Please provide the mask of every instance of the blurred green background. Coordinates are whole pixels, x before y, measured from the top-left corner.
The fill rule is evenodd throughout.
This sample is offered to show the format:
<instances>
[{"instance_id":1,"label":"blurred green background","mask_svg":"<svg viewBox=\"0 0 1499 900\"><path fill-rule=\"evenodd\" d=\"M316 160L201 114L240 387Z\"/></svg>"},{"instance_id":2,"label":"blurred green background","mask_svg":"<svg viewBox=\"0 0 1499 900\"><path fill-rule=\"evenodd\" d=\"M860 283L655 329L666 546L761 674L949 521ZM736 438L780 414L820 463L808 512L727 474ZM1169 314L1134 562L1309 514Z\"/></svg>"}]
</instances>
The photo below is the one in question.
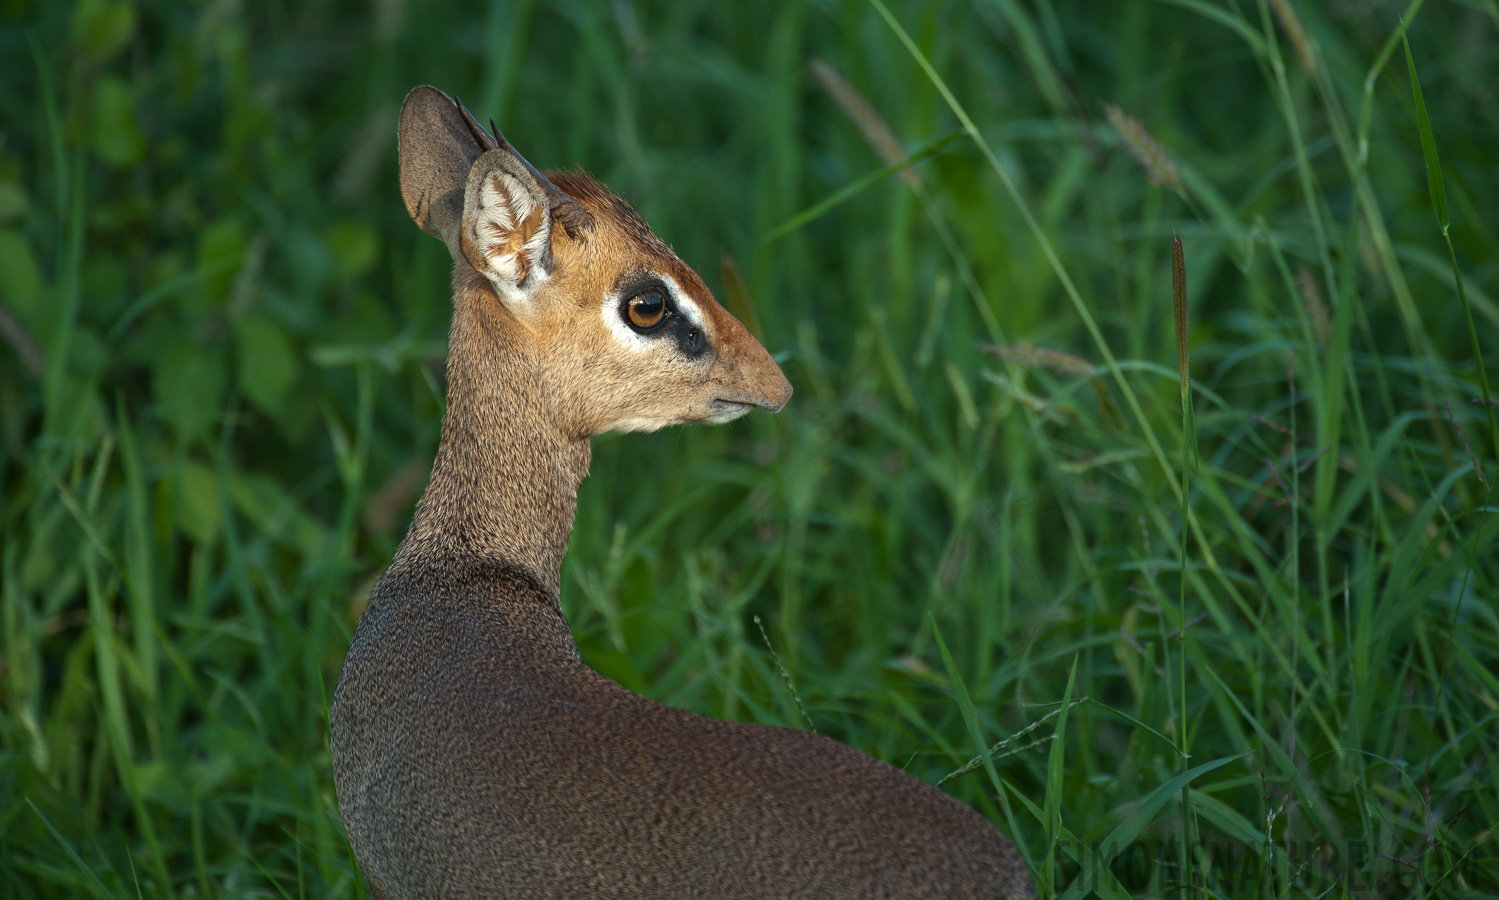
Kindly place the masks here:
<instances>
[{"instance_id":1,"label":"blurred green background","mask_svg":"<svg viewBox=\"0 0 1499 900\"><path fill-rule=\"evenodd\" d=\"M396 183L395 117L407 89L426 82L458 95L541 168L580 165L623 194L741 318L754 318L798 391L780 416L597 440L564 575L563 603L588 663L637 692L708 715L819 729L933 782L977 760L944 787L997 821L1033 864L1042 895L1492 896L1499 892L1493 824L1499 821L1497 432L1486 379L1499 369L1499 9L1493 1L1268 0L877 2L157 2L0 0L0 895L19 897L363 897L338 818L327 754L327 703L363 600L403 533L436 449L449 304L447 251L406 219ZM1191 410L1184 414L1173 308L1172 234L1184 244ZM1403 15L1425 106L1419 112L1398 26Z\"/></svg>"}]
</instances>

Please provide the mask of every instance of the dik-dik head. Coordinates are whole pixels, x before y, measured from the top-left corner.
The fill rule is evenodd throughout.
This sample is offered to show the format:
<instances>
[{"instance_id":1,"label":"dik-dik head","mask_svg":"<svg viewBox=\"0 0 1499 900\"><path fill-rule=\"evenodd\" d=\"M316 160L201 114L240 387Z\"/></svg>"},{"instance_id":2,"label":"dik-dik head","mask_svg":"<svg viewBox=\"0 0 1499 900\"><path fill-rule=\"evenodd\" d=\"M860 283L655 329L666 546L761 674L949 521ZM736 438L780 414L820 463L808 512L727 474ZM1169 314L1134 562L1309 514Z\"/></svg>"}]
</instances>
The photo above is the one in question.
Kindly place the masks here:
<instances>
[{"instance_id":1,"label":"dik-dik head","mask_svg":"<svg viewBox=\"0 0 1499 900\"><path fill-rule=\"evenodd\" d=\"M745 327L718 304L697 274L656 237L628 205L585 174L540 174L497 133L491 135L460 105L431 87L420 87L407 96L400 120L400 182L406 207L419 226L445 241L456 264L455 287L459 303L493 303L507 334L494 354L531 353L560 429L576 438L607 431L654 430L677 422L728 422L757 407L778 411L790 397L791 387L771 357Z\"/></svg>"}]
</instances>

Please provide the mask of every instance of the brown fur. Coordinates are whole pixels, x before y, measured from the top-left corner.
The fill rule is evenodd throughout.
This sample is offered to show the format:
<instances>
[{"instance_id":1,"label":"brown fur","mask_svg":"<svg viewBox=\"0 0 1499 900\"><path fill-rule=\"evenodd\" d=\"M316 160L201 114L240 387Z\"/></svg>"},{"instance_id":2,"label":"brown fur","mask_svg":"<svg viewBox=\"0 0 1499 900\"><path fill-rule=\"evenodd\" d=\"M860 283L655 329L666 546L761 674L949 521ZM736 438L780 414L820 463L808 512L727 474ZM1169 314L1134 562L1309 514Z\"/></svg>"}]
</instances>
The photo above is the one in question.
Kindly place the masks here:
<instances>
[{"instance_id":1,"label":"brown fur","mask_svg":"<svg viewBox=\"0 0 1499 900\"><path fill-rule=\"evenodd\" d=\"M608 427L643 427L733 416L744 403L779 410L791 390L769 355L623 202L584 175L527 175L526 184L581 225L551 232L551 272L538 257L521 260L547 276L528 289L473 267L462 245L482 207L455 198L481 157L480 138L439 92L421 87L408 98L401 125L403 195L418 225L445 238L455 258L454 313L448 364L448 405L432 479L396 558L373 592L340 676L332 711L332 753L340 811L374 897L864 898L887 897L1032 897L1029 875L1014 848L985 820L944 793L856 751L813 733L705 719L637 697L585 667L557 603L561 560L571 528L578 486L588 471L590 435ZM633 271L668 275L702 311L709 351L694 359L665 342L631 350L609 331L601 305Z\"/></svg>"}]
</instances>

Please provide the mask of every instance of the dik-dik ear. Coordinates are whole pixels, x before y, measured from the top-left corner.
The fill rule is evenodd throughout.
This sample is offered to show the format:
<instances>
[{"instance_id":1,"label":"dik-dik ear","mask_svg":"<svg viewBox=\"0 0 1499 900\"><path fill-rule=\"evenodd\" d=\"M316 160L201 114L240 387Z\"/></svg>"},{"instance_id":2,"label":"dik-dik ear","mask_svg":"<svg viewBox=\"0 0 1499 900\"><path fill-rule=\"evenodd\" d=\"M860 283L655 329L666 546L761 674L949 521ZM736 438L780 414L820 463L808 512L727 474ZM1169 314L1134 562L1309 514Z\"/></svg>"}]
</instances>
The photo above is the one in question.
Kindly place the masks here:
<instances>
[{"instance_id":1,"label":"dik-dik ear","mask_svg":"<svg viewBox=\"0 0 1499 900\"><path fill-rule=\"evenodd\" d=\"M422 229L443 240L456 253L464 206L464 194L471 166L485 151L495 146L495 141L464 114L457 104L435 88L423 86L410 91L403 105L398 130L401 192L409 214Z\"/></svg>"},{"instance_id":2,"label":"dik-dik ear","mask_svg":"<svg viewBox=\"0 0 1499 900\"><path fill-rule=\"evenodd\" d=\"M472 166L468 174L462 215L461 252L470 265L490 280L502 297L512 301L526 301L550 276L555 265L551 247L552 217L543 178L501 138L499 148L486 151Z\"/></svg>"}]
</instances>

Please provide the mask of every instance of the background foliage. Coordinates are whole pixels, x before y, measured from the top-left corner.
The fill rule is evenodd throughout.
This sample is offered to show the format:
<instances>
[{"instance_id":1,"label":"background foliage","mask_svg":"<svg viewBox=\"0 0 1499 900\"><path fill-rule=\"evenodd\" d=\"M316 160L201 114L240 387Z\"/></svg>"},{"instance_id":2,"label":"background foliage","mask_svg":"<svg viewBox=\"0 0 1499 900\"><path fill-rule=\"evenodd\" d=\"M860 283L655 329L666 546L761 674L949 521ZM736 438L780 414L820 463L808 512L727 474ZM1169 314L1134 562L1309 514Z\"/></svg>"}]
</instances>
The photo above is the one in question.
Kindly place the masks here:
<instances>
[{"instance_id":1,"label":"background foliage","mask_svg":"<svg viewBox=\"0 0 1499 900\"><path fill-rule=\"evenodd\" d=\"M395 183L395 119L404 91L423 82L457 93L542 167L580 164L625 194L742 317L753 315L798 390L788 410L723 427L599 439L566 569L563 603L590 664L648 697L720 717L808 726L767 647L772 646L813 726L932 781L979 759L946 787L996 820L1024 848L1044 896L1192 893L1490 896L1499 891L1493 824L1499 822L1496 433L1478 358L1498 372L1499 12L1493 0L1064 2L880 3L450 2L2 0L0 21L0 894L15 896L363 896L336 812L327 754L327 701L366 592L400 539L436 447L448 305L446 251L406 220ZM1184 243L1193 409L1183 416L1172 313L1171 234ZM941 147L899 177L859 180L936 141ZM1427 116L1419 114L1398 33L1404 15ZM851 185L845 203L794 219Z\"/></svg>"}]
</instances>

